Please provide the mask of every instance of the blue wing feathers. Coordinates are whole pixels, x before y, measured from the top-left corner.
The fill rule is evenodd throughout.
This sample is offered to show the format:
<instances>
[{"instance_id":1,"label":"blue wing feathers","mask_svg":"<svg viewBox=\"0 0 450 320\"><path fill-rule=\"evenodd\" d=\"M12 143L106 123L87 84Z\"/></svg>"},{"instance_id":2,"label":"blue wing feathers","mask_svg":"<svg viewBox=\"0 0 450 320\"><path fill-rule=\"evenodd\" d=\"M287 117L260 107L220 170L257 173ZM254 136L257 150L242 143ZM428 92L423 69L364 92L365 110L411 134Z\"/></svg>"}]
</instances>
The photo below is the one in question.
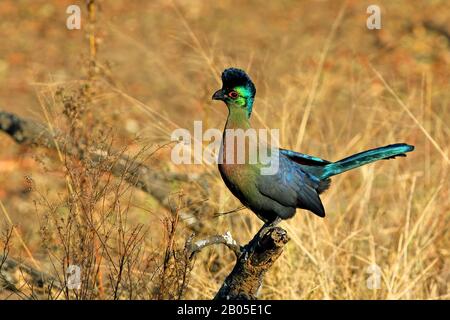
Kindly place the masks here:
<instances>
[{"instance_id":1,"label":"blue wing feathers","mask_svg":"<svg viewBox=\"0 0 450 320\"><path fill-rule=\"evenodd\" d=\"M321 166L332 163L330 161L322 159L318 157L308 155L290 150L284 149L279 149L280 153L284 155L294 162L305 165L316 166Z\"/></svg>"},{"instance_id":2,"label":"blue wing feathers","mask_svg":"<svg viewBox=\"0 0 450 320\"><path fill-rule=\"evenodd\" d=\"M300 165L292 161L281 153L279 160L280 167L275 175L259 176L257 182L257 186L260 193L286 207L297 208L302 208L310 211L321 217L325 216L325 212L317 191L324 182L304 171Z\"/></svg>"}]
</instances>

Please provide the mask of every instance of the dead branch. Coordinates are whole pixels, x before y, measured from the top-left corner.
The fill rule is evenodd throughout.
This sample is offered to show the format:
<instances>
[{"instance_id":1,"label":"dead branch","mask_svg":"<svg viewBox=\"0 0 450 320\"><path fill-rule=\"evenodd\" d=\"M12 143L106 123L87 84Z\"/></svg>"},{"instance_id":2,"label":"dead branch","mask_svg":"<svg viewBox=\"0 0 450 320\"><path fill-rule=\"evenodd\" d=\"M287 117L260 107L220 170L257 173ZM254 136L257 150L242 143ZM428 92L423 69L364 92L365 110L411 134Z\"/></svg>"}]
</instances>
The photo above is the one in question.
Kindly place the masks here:
<instances>
[{"instance_id":1,"label":"dead branch","mask_svg":"<svg viewBox=\"0 0 450 320\"><path fill-rule=\"evenodd\" d=\"M64 286L54 277L38 270L24 263L18 261L12 258L0 255L0 281L4 283L0 286L4 289L15 292L19 290L18 285L21 281L17 278L24 278L28 285L37 288L46 288L50 290L61 290Z\"/></svg>"},{"instance_id":2,"label":"dead branch","mask_svg":"<svg viewBox=\"0 0 450 320\"><path fill-rule=\"evenodd\" d=\"M281 255L284 245L290 240L285 230L279 227L275 227L268 230L268 232L254 246L253 243L257 241L258 233L245 248L236 263L232 271L227 277L218 292L214 298L216 300L252 300L257 299L258 292L262 284L264 275L272 266L277 259Z\"/></svg>"},{"instance_id":3,"label":"dead branch","mask_svg":"<svg viewBox=\"0 0 450 320\"><path fill-rule=\"evenodd\" d=\"M195 242L192 242L192 238L188 240L187 245L187 250L190 260L199 252L203 249L209 246L218 244L222 244L226 246L236 254L236 258L240 257L242 253L242 249L231 236L230 232L228 232L223 235L215 235L205 239L199 240Z\"/></svg>"},{"instance_id":4,"label":"dead branch","mask_svg":"<svg viewBox=\"0 0 450 320\"><path fill-rule=\"evenodd\" d=\"M178 174L164 174L145 165L123 154L112 165L112 173L116 176L121 176L125 175L126 180L154 197L160 201L164 201L170 191L170 185L162 183L154 183L163 181L167 182L175 180L182 181L187 181L190 177ZM0 130L5 132L19 144L30 146L39 146L54 149L57 147L56 143L62 136L60 133L52 134L47 126L36 121L20 118L14 114L6 112L0 110ZM89 156L94 163L98 163L107 159L111 154L101 150L91 150ZM64 143L60 145L61 151L70 155L75 155L76 151L74 146L69 137L64 137Z\"/></svg>"},{"instance_id":5,"label":"dead branch","mask_svg":"<svg viewBox=\"0 0 450 320\"><path fill-rule=\"evenodd\" d=\"M205 239L192 242L192 236L186 243L188 258L191 259L199 252L203 249L209 246L219 244L224 244L235 253L237 260L233 269L224 282L214 298L216 300L252 300L257 299L258 292L262 284L265 273L271 268L273 264L281 254L284 246L290 240L285 230L279 227L270 228L260 240L259 231L245 247L238 245L229 232L223 235L216 235Z\"/></svg>"},{"instance_id":6,"label":"dead branch","mask_svg":"<svg viewBox=\"0 0 450 320\"><path fill-rule=\"evenodd\" d=\"M123 177L127 182L152 196L157 200L165 207L171 210L173 209L169 199L174 181L187 182L201 182L199 176L162 172L159 170L151 168L124 154L119 154L118 158L113 161L111 169L112 174L117 177ZM70 138L59 133L52 133L46 125L33 120L21 118L14 114L0 110L0 130L6 133L17 143L22 145L44 147L50 149L56 149L58 140L64 141L58 146L62 152L72 156L78 156L75 145ZM203 229L203 224L200 219L197 219L199 213L206 214L215 212L215 207L204 201L200 202L196 199L192 199L188 197L185 200L185 206L180 210L180 215L183 220L188 221L189 225L196 233ZM105 160L115 152L108 153L102 150L91 150L88 155L93 163L99 163Z\"/></svg>"},{"instance_id":7,"label":"dead branch","mask_svg":"<svg viewBox=\"0 0 450 320\"><path fill-rule=\"evenodd\" d=\"M446 24L440 24L432 20L426 20L424 21L423 22L423 26L428 30L436 33L446 38L446 39L450 44L450 31Z\"/></svg>"}]
</instances>

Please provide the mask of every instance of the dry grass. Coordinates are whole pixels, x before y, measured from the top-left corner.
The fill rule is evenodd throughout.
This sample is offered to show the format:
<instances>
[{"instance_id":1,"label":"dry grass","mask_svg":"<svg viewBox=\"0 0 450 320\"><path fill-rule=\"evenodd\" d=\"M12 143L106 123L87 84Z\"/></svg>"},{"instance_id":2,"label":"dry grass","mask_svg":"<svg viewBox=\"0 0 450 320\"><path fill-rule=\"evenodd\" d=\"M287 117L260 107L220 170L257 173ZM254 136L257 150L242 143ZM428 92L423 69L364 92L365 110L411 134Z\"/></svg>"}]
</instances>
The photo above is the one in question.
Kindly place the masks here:
<instances>
[{"instance_id":1,"label":"dry grass","mask_svg":"<svg viewBox=\"0 0 450 320\"><path fill-rule=\"evenodd\" d=\"M0 36L7 39L8 47L0 47L0 106L6 110L34 117L80 137L81 145L110 146L144 157L169 140L172 130L179 127L192 128L193 120L203 120L204 128L222 128L226 117L225 107L210 101L210 96L219 86L220 71L225 67L234 66L246 69L256 82L257 92L253 122L255 127L280 128L281 146L335 160L365 149L396 142L407 142L417 147L406 159L384 161L335 177L331 189L322 196L327 213L325 220L299 210L295 218L282 224L292 239L286 250L266 277L261 294L261 299L448 299L450 274L450 208L449 179L450 97L448 86L450 55L448 38L423 26L423 21L431 20L448 26L449 14L446 1L381 1L383 30L374 32L365 28L367 1L274 1L262 4L257 1L153 1L149 2L103 1L96 23L97 48L93 72L86 31L69 31L64 28L65 7L73 1L35 1L31 4L5 0L0 5ZM14 169L0 168L0 200L14 225L9 254L31 262L27 250L44 270L61 274L70 259L75 259L57 230L66 230L77 253L83 252L89 271L84 298L177 298L210 299L234 264L233 255L221 247L208 249L198 255L186 289L176 281L184 277L185 265L172 261L190 232L174 213L167 212L147 196L105 176L105 169L39 151L23 150L2 134L0 164L15 163ZM240 205L227 190L214 166L176 166L170 162L170 148L162 148L146 162L164 170L207 173L210 187L209 201L218 205L222 213ZM229 230L238 241L246 243L262 224L248 209L230 215L204 218L211 232L222 234ZM370 290L366 288L367 268L376 263L382 271L381 290ZM68 219L77 216L77 212L84 212L91 228L74 230L66 219L63 229L54 218ZM117 295L118 265L126 268L127 280L120 284L122 295ZM130 238L137 251L125 253L133 263L123 264L124 251ZM75 108L67 110L61 99L61 87ZM174 199L189 186L174 185ZM104 275L105 293L99 287L99 273ZM49 220L45 232L39 232L39 224ZM30 191L24 176L31 176L33 187ZM78 91L87 84L91 86L90 92ZM79 251L84 238L88 249ZM97 243L111 234L107 244ZM107 248L115 252L108 257ZM5 220L7 231L11 224Z\"/></svg>"}]
</instances>

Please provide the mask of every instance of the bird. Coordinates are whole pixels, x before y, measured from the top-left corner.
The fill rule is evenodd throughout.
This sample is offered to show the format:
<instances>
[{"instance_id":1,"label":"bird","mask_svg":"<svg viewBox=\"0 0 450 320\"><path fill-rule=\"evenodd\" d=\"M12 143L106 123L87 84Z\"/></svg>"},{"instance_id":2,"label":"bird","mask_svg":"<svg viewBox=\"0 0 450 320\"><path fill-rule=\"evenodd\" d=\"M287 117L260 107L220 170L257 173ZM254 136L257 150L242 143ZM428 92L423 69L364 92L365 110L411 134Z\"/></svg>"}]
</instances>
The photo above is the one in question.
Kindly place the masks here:
<instances>
[{"instance_id":1,"label":"bird","mask_svg":"<svg viewBox=\"0 0 450 320\"><path fill-rule=\"evenodd\" d=\"M297 208L304 209L311 212L319 217L325 217L325 210L319 195L330 187L331 177L382 159L392 159L396 157L406 157L406 153L414 150L414 146L404 143L396 143L357 153L343 159L333 162L321 158L282 148L277 148L278 156L278 170L273 174L261 174L262 163L250 163L247 158L244 163L236 163L235 158L225 156L236 152L237 145L227 143L227 136L234 130L240 129L245 130L252 129L250 121L256 93L256 88L250 77L244 70L232 67L224 70L221 75L222 87L213 94L212 99L224 102L228 109L228 115L225 126L220 147L218 169L225 184L234 196L239 199L241 203L255 213L264 223L260 233L268 230L284 220L290 219L296 214ZM248 143L244 147L248 149Z\"/></svg>"}]
</instances>

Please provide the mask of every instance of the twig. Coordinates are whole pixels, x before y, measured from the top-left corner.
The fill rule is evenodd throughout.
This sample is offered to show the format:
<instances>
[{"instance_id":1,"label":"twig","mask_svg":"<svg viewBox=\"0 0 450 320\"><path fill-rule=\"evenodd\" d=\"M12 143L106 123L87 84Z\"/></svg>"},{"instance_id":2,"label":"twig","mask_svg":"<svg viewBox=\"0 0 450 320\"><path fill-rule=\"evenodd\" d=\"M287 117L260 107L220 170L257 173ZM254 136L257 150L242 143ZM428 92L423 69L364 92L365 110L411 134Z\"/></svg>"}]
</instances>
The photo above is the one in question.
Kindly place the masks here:
<instances>
[{"instance_id":1,"label":"twig","mask_svg":"<svg viewBox=\"0 0 450 320\"><path fill-rule=\"evenodd\" d=\"M242 253L242 249L232 237L229 231L222 235L215 235L205 239L199 240L193 243L191 238L187 243L188 249L189 259L191 259L199 252L206 247L213 245L220 244L226 245L229 249L233 251L238 259Z\"/></svg>"},{"instance_id":2,"label":"twig","mask_svg":"<svg viewBox=\"0 0 450 320\"><path fill-rule=\"evenodd\" d=\"M11 218L1 200L0 201L0 209L5 217L11 228L14 233L18 239L28 256L36 268L39 268L39 264L37 262L34 258L33 255L23 239L23 238L17 228L13 223Z\"/></svg>"}]
</instances>

